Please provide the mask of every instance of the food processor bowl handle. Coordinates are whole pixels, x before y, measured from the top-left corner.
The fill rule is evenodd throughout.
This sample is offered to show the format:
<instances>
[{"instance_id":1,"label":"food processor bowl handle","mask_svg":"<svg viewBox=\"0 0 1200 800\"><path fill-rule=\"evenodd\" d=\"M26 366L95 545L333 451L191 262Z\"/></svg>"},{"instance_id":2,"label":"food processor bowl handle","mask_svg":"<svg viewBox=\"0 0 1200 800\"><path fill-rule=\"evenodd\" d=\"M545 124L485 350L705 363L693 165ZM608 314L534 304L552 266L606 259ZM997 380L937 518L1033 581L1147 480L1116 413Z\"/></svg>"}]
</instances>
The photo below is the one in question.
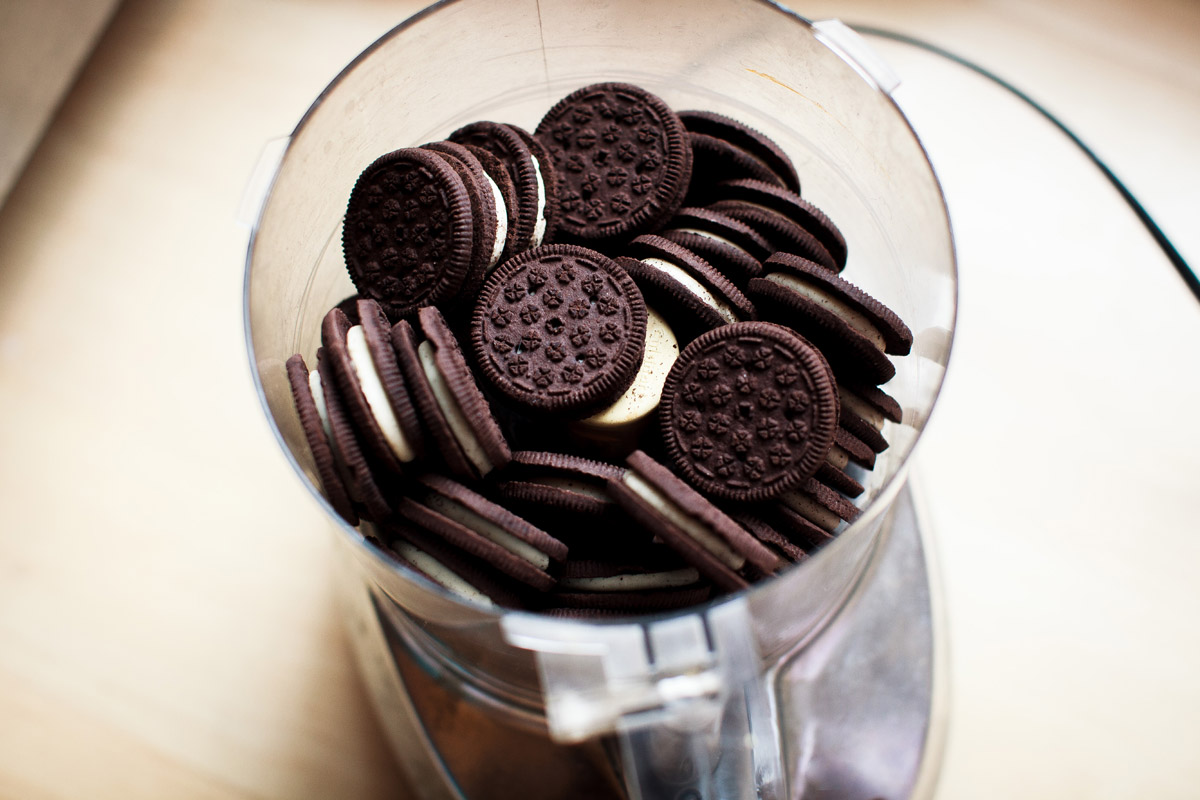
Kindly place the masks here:
<instances>
[{"instance_id":1,"label":"food processor bowl handle","mask_svg":"<svg viewBox=\"0 0 1200 800\"><path fill-rule=\"evenodd\" d=\"M745 598L736 598L700 612L643 622L589 625L522 614L507 615L501 622L508 643L536 652L550 737L563 744L573 743L601 735L616 735L625 783L632 800L696 798L759 798L778 800L788 797L772 672L762 665Z\"/></svg>"}]
</instances>

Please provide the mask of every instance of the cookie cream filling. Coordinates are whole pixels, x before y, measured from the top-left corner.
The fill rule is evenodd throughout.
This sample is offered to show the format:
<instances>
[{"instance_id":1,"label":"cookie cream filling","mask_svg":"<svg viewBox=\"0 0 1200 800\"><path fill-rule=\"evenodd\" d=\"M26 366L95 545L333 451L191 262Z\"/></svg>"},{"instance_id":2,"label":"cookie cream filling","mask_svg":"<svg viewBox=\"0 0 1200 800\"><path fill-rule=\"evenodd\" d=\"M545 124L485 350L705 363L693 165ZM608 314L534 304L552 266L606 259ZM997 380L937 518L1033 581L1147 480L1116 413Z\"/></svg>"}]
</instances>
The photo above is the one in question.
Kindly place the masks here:
<instances>
[{"instance_id":1,"label":"cookie cream filling","mask_svg":"<svg viewBox=\"0 0 1200 800\"><path fill-rule=\"evenodd\" d=\"M372 416L375 420L391 450L401 462L406 463L415 459L416 453L405 437L389 401L365 337L365 332L360 324L350 328L347 334L346 344L351 363Z\"/></svg>"},{"instance_id":2,"label":"cookie cream filling","mask_svg":"<svg viewBox=\"0 0 1200 800\"><path fill-rule=\"evenodd\" d=\"M826 456L826 462L840 470L844 470L848 465L850 460L849 453L837 444L833 444Z\"/></svg>"},{"instance_id":3,"label":"cookie cream filling","mask_svg":"<svg viewBox=\"0 0 1200 800\"><path fill-rule=\"evenodd\" d=\"M718 313L724 321L731 324L739 322L738 315L729 305L719 300L695 278L679 266L663 259L648 257L640 259L645 264L664 273Z\"/></svg>"},{"instance_id":4,"label":"cookie cream filling","mask_svg":"<svg viewBox=\"0 0 1200 800\"><path fill-rule=\"evenodd\" d=\"M834 532L842 520L838 515L821 504L811 497L799 491L790 491L782 494L779 499L791 509L819 527L830 533Z\"/></svg>"},{"instance_id":5,"label":"cookie cream filling","mask_svg":"<svg viewBox=\"0 0 1200 800\"><path fill-rule=\"evenodd\" d=\"M445 417L453 435L461 447L465 455L481 476L488 474L493 466L484 449L436 363L433 343L427 340L418 345L418 356L423 371L430 384L435 400Z\"/></svg>"},{"instance_id":6,"label":"cookie cream filling","mask_svg":"<svg viewBox=\"0 0 1200 800\"><path fill-rule=\"evenodd\" d=\"M613 501L602 487L582 479L557 476L546 476L531 480L528 482L544 486L567 491L609 503Z\"/></svg>"},{"instance_id":7,"label":"cookie cream filling","mask_svg":"<svg viewBox=\"0 0 1200 800\"><path fill-rule=\"evenodd\" d=\"M838 389L841 404L847 410L861 418L877 431L881 431L884 425L885 419L884 414L851 391L839 384Z\"/></svg>"},{"instance_id":8,"label":"cookie cream filling","mask_svg":"<svg viewBox=\"0 0 1200 800\"><path fill-rule=\"evenodd\" d=\"M399 555L432 580L452 593L465 599L487 607L494 607L495 603L472 585L433 557L407 542L397 540L391 546Z\"/></svg>"},{"instance_id":9,"label":"cookie cream filling","mask_svg":"<svg viewBox=\"0 0 1200 800\"><path fill-rule=\"evenodd\" d=\"M754 257L742 247L734 242L722 236L706 231L694 228L683 227L673 229L674 231L682 233L687 233L699 236L722 243L752 258Z\"/></svg>"},{"instance_id":10,"label":"cookie cream filling","mask_svg":"<svg viewBox=\"0 0 1200 800\"><path fill-rule=\"evenodd\" d=\"M585 426L606 427L620 427L639 422L657 409L666 379L679 354L679 345L672 330L661 316L648 306L643 361L630 387L608 407L582 421Z\"/></svg>"},{"instance_id":11,"label":"cookie cream filling","mask_svg":"<svg viewBox=\"0 0 1200 800\"><path fill-rule=\"evenodd\" d=\"M562 577L557 584L561 589L596 592L637 591L678 588L692 585L700 580L699 572L692 567L673 570L648 573L628 573L609 576L581 577Z\"/></svg>"},{"instance_id":12,"label":"cookie cream filling","mask_svg":"<svg viewBox=\"0 0 1200 800\"><path fill-rule=\"evenodd\" d=\"M496 212L496 229L492 252L487 266L488 270L492 269L498 262L505 246L508 233L507 207L500 189L491 176L484 172L484 176L489 186L495 202Z\"/></svg>"},{"instance_id":13,"label":"cookie cream filling","mask_svg":"<svg viewBox=\"0 0 1200 800\"><path fill-rule=\"evenodd\" d=\"M530 246L535 247L542 243L547 229L547 222L545 214L546 206L546 192L541 168L538 159L531 152L531 161L533 166L537 188L537 213Z\"/></svg>"},{"instance_id":14,"label":"cookie cream filling","mask_svg":"<svg viewBox=\"0 0 1200 800\"><path fill-rule=\"evenodd\" d=\"M828 311L840 317L881 351L885 351L884 339L878 328L863 315L821 289L790 273L773 272L764 276L766 280L789 289L811 301Z\"/></svg>"},{"instance_id":15,"label":"cookie cream filling","mask_svg":"<svg viewBox=\"0 0 1200 800\"><path fill-rule=\"evenodd\" d=\"M318 371L314 369L309 372L308 380L309 386L322 428L328 441L330 442L331 448L335 446L333 434L323 389L323 384Z\"/></svg>"},{"instance_id":16,"label":"cookie cream filling","mask_svg":"<svg viewBox=\"0 0 1200 800\"><path fill-rule=\"evenodd\" d=\"M425 505L455 522L484 537L542 570L546 570L550 562L549 556L499 526L495 523L481 516L464 505L435 492L431 492L424 500Z\"/></svg>"},{"instance_id":17,"label":"cookie cream filling","mask_svg":"<svg viewBox=\"0 0 1200 800\"><path fill-rule=\"evenodd\" d=\"M745 558L733 550L727 543L701 523L688 515L684 510L631 470L621 479L623 483L635 494L729 568L735 571L740 569L745 563Z\"/></svg>"}]
</instances>

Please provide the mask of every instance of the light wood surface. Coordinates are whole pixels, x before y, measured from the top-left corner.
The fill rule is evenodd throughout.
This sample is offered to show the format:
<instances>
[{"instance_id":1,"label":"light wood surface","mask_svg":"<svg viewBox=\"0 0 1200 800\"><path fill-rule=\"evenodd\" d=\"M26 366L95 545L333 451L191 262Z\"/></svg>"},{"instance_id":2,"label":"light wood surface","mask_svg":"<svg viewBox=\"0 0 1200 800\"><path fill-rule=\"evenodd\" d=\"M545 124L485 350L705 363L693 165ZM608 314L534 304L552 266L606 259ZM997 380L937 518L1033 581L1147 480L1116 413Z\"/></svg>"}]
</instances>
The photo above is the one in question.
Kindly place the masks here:
<instances>
[{"instance_id":1,"label":"light wood surface","mask_svg":"<svg viewBox=\"0 0 1200 800\"><path fill-rule=\"evenodd\" d=\"M241 274L246 234L234 217L263 143L286 132L341 66L420 3L379 1L145 0L125 3L0 216L0 798L262 798L407 796L355 674L334 604L328 530L278 451L253 395L241 332ZM961 258L960 325L947 383L916 463L933 517L948 618L951 718L939 798L1189 798L1200 794L1200 592L1197 588L1200 376L1192 346L1200 340L1200 307L1099 173L1039 117L976 75L901 45L872 41L905 80L896 97L925 141L947 195ZM1123 176L1193 263L1200 262L1200 7L1186 0L872 3L846 1L801 6L804 15L886 25L939 42L996 70L1057 111Z\"/></svg>"}]
</instances>

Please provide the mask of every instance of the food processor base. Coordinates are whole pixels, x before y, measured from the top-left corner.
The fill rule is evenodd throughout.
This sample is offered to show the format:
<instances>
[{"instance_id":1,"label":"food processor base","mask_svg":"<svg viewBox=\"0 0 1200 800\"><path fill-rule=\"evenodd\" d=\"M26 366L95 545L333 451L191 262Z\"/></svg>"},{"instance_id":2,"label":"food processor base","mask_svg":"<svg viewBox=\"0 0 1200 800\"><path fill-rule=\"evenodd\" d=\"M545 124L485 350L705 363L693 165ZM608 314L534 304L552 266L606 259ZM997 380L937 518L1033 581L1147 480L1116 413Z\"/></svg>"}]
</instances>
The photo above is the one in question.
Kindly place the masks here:
<instances>
[{"instance_id":1,"label":"food processor base","mask_svg":"<svg viewBox=\"0 0 1200 800\"><path fill-rule=\"evenodd\" d=\"M799 730L784 731L783 742L793 796L806 799L895 800L930 797L936 782L945 730L947 686L937 583L911 486L904 486L890 510L893 520L851 600L819 635L777 670L781 716L805 721ZM542 736L502 724L445 685L413 656L392 620L398 609L369 586L346 557L343 572L351 638L378 715L395 754L410 778L412 794L423 798L538 797L623 797L622 783L603 741L563 747Z\"/></svg>"}]
</instances>

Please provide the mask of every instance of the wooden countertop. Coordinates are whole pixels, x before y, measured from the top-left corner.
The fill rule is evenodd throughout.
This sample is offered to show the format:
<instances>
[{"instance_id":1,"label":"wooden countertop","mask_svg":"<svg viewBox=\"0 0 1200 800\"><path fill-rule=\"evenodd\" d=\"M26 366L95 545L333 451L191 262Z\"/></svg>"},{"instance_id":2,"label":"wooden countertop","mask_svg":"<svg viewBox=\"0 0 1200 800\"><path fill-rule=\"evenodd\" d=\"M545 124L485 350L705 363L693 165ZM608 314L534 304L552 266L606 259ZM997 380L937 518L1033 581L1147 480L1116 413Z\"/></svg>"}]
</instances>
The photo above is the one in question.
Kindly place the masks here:
<instances>
[{"instance_id":1,"label":"wooden countertop","mask_svg":"<svg viewBox=\"0 0 1200 800\"><path fill-rule=\"evenodd\" d=\"M241 276L246 232L234 221L240 198L265 141L287 132L339 67L421 4L372 0L326 3L273 0L126 1L0 215L0 797L274 798L407 796L360 687L335 610L326 526L278 451L253 393L241 332ZM1185 798L1200 787L1200 593L1193 572L1200 558L1194 494L1200 473L1200 374L1190 347L1200 340L1200 307L1101 175L1049 125L1008 95L959 67L895 43L873 42L905 80L896 97L923 138L945 186L960 252L960 325L948 381L916 463L934 522L948 618L952 707L940 798ZM1200 8L1187 0L915 3L828 0L798 7L806 15L885 25L933 40L991 67L1054 109L1123 176L1193 264L1199 264Z\"/></svg>"}]
</instances>

